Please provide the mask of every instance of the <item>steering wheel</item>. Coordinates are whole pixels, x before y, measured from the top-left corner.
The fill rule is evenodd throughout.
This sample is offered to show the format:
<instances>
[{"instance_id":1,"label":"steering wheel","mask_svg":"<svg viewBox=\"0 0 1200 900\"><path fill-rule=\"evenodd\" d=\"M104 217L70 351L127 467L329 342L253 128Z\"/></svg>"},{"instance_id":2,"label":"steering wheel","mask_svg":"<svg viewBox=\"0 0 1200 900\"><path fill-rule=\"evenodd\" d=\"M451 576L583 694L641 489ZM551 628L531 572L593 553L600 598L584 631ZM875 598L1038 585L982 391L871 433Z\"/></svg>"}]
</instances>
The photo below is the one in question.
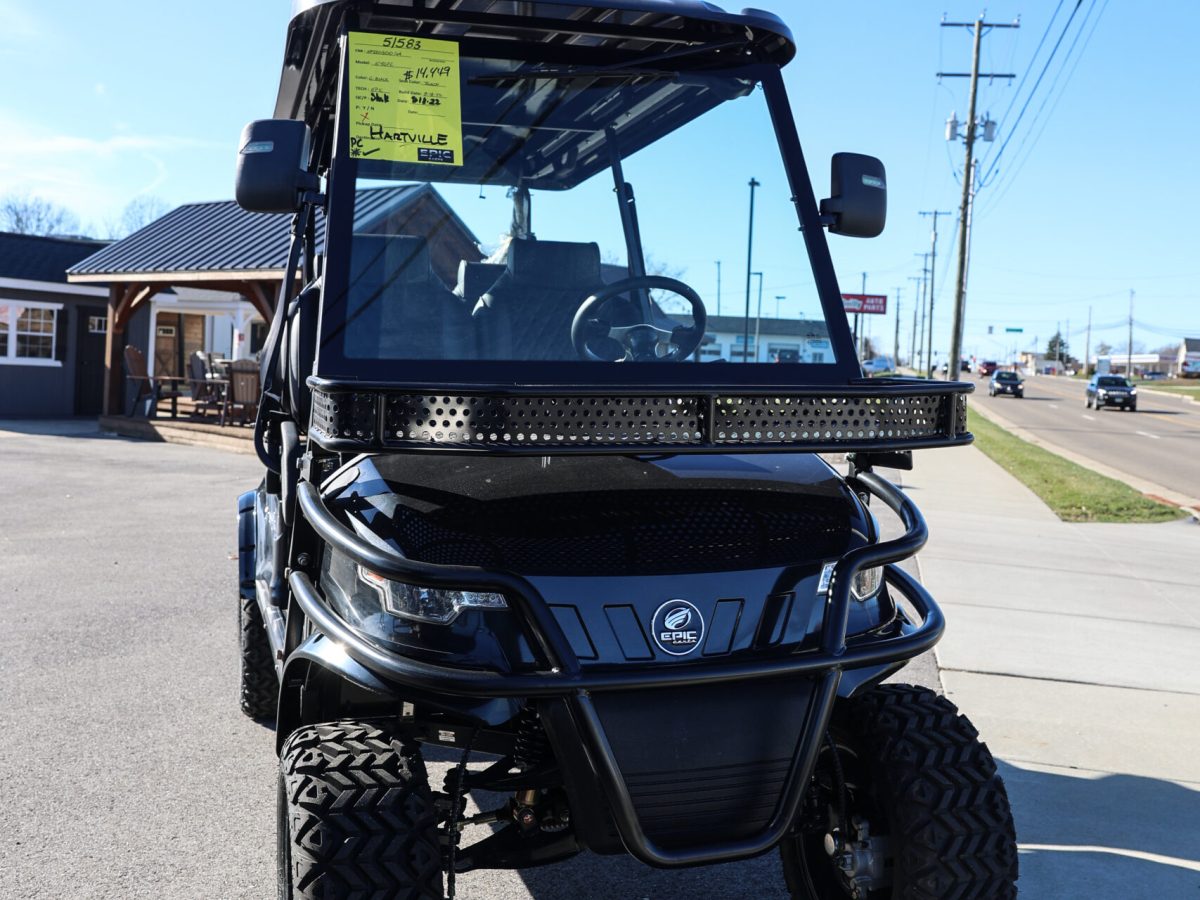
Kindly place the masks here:
<instances>
[{"instance_id":1,"label":"steering wheel","mask_svg":"<svg viewBox=\"0 0 1200 900\"><path fill-rule=\"evenodd\" d=\"M662 276L643 276L624 279L604 286L586 299L576 313L571 328L572 342L580 358L587 361L682 361L695 352L704 337L707 320L705 307L697 292L679 280ZM643 292L647 299L640 304L644 321L631 325L613 325L599 316L602 308L620 295L632 292ZM668 291L690 302L693 321L692 326L685 326L666 316L648 298L648 291L654 289ZM591 348L590 342L605 338L618 343L625 353L622 357L603 356Z\"/></svg>"}]
</instances>

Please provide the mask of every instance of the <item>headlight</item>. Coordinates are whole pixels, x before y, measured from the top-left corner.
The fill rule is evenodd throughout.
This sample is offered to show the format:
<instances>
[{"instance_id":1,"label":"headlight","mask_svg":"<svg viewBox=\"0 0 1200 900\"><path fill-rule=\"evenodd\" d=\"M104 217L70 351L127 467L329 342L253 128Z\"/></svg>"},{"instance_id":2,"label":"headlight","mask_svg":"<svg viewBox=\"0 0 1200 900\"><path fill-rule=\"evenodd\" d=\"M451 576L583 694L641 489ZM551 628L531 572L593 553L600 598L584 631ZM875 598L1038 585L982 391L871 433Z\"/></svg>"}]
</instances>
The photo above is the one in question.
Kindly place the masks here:
<instances>
[{"instance_id":1,"label":"headlight","mask_svg":"<svg viewBox=\"0 0 1200 900\"><path fill-rule=\"evenodd\" d=\"M1135 387L1130 390L1130 395L1136 395L1137 393L1137 388Z\"/></svg>"},{"instance_id":2,"label":"headlight","mask_svg":"<svg viewBox=\"0 0 1200 900\"><path fill-rule=\"evenodd\" d=\"M426 588L391 580L360 565L356 567L359 581L377 594L385 611L389 614L414 621L444 625L451 624L464 609L507 609L506 599L501 594Z\"/></svg>"},{"instance_id":3,"label":"headlight","mask_svg":"<svg viewBox=\"0 0 1200 900\"><path fill-rule=\"evenodd\" d=\"M1103 389L1098 389L1097 392L1097 396L1102 397L1104 397L1107 393L1107 391Z\"/></svg>"},{"instance_id":4,"label":"headlight","mask_svg":"<svg viewBox=\"0 0 1200 900\"><path fill-rule=\"evenodd\" d=\"M853 578L851 584L851 594L854 600L865 601L870 599L878 593L882 585L883 570L881 566L868 569L860 569Z\"/></svg>"},{"instance_id":5,"label":"headlight","mask_svg":"<svg viewBox=\"0 0 1200 900\"><path fill-rule=\"evenodd\" d=\"M863 602L872 598L878 594L883 582L883 567L875 567L866 569L860 569L852 579L850 589L852 599ZM822 571L818 586L818 595L828 594L831 586L834 571L836 563L826 563Z\"/></svg>"}]
</instances>

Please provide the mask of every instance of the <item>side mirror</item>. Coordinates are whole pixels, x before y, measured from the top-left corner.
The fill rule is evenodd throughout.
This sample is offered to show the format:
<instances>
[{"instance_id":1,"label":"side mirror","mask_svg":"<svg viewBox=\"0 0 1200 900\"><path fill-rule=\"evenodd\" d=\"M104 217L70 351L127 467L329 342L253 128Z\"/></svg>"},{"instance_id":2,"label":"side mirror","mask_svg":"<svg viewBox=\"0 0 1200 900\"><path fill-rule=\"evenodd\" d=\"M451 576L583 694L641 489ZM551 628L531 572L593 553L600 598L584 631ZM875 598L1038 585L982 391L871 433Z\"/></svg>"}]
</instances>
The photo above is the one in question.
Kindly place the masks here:
<instances>
[{"instance_id":1,"label":"side mirror","mask_svg":"<svg viewBox=\"0 0 1200 900\"><path fill-rule=\"evenodd\" d=\"M832 157L831 172L831 197L821 201L820 209L831 233L855 237L875 237L881 233L885 225L887 201L886 175L883 163L874 157L851 153L837 153Z\"/></svg>"},{"instance_id":2,"label":"side mirror","mask_svg":"<svg viewBox=\"0 0 1200 900\"><path fill-rule=\"evenodd\" d=\"M300 120L276 119L251 122L243 130L239 145L235 192L237 203L246 211L266 213L290 213L299 210L303 191L319 187L319 180L307 170L310 136L308 126Z\"/></svg>"}]
</instances>

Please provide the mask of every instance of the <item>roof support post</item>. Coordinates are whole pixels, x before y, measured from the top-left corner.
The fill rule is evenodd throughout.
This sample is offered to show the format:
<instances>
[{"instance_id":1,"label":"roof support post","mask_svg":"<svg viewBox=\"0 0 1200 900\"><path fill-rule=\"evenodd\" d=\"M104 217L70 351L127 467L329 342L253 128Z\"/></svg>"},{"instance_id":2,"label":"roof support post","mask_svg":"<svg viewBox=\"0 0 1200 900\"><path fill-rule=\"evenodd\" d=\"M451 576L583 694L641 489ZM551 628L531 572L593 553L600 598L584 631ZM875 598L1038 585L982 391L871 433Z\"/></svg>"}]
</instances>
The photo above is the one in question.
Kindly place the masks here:
<instances>
[{"instance_id":1,"label":"roof support post","mask_svg":"<svg viewBox=\"0 0 1200 900\"><path fill-rule=\"evenodd\" d=\"M123 384L120 355L122 346L123 324L118 325L117 312L124 292L122 285L112 284L109 288L109 297L107 307L107 324L105 340L105 362L103 396L103 415L116 415L120 413Z\"/></svg>"}]
</instances>

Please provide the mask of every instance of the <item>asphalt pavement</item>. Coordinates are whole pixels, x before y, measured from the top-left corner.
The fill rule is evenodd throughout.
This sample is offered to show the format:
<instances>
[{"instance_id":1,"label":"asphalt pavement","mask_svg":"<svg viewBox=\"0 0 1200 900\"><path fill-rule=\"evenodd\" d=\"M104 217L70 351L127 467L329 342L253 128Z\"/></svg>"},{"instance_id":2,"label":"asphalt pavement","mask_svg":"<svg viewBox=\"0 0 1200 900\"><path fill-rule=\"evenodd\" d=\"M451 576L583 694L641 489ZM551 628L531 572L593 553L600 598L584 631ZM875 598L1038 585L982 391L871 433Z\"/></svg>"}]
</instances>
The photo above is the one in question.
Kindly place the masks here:
<instances>
[{"instance_id":1,"label":"asphalt pavement","mask_svg":"<svg viewBox=\"0 0 1200 900\"><path fill-rule=\"evenodd\" d=\"M1009 395L987 396L988 379L980 379L969 403L1003 418L1054 449L1063 449L1092 463L1139 479L1135 486L1146 491L1200 502L1200 404L1190 403L1180 397L1139 388L1138 411L1129 412L1113 407L1100 410L1085 408L1085 382L1078 378L1046 376L1027 376L1022 400Z\"/></svg>"},{"instance_id":2,"label":"asphalt pavement","mask_svg":"<svg viewBox=\"0 0 1200 900\"><path fill-rule=\"evenodd\" d=\"M0 788L7 801L5 852L0 853L0 898L266 898L274 895L275 734L243 717L237 709L235 496L259 478L256 460L218 450L102 437L91 424L0 424L4 525L0 533L0 724ZM938 649L945 687L997 753L1013 800L1022 848L1022 896L1037 898L1164 898L1200 896L1200 769L1194 749L1200 738L1200 621L1199 526L1184 521L1152 526L1068 525L1059 521L1026 489L972 448L917 453L917 470L897 474L930 520L932 539L916 567L947 611L948 634ZM742 864L677 872L654 871L627 858L580 857L539 871L471 873L459 879L459 897L498 900L537 898L784 898L779 859L773 853ZM431 766L436 781L452 762L443 754Z\"/></svg>"}]
</instances>

